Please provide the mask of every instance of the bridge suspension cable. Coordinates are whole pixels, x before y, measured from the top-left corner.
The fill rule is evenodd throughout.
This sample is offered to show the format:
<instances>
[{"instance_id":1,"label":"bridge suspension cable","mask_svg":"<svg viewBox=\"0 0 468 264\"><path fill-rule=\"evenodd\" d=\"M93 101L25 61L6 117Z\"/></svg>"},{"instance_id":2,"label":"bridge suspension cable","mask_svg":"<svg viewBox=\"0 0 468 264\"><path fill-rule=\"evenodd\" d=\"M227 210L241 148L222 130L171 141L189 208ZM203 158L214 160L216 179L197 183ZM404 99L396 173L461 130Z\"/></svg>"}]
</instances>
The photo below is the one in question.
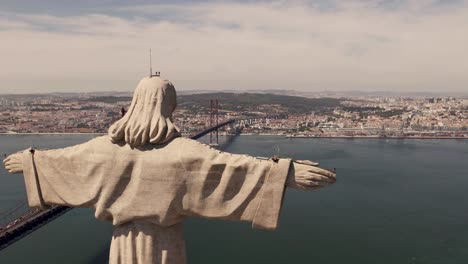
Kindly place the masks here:
<instances>
[{"instance_id":1,"label":"bridge suspension cable","mask_svg":"<svg viewBox=\"0 0 468 264\"><path fill-rule=\"evenodd\" d=\"M12 215L16 213L26 205L26 200L20 200L19 202L15 204L12 208L10 208L5 211L1 213L0 214L0 219L1 221L5 220Z\"/></svg>"}]
</instances>

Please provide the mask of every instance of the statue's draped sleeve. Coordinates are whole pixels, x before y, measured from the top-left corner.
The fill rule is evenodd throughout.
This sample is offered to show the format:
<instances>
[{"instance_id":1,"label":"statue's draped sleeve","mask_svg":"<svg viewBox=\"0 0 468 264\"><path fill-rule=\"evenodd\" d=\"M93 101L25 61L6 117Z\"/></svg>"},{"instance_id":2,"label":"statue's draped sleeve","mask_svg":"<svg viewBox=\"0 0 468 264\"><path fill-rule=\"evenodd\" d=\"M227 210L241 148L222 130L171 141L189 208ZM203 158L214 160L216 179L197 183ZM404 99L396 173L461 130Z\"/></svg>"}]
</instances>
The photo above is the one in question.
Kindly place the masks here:
<instances>
[{"instance_id":1,"label":"statue's draped sleeve","mask_svg":"<svg viewBox=\"0 0 468 264\"><path fill-rule=\"evenodd\" d=\"M250 156L226 153L212 148L204 144L189 139L181 153L181 160L186 172L186 193L182 199L183 214L190 216L199 216L207 218L217 218L221 219L251 221L254 228L267 229L273 229L277 227L285 190L285 184L291 162L289 159L281 159L276 162L269 160L262 160Z\"/></svg>"},{"instance_id":2,"label":"statue's draped sleeve","mask_svg":"<svg viewBox=\"0 0 468 264\"><path fill-rule=\"evenodd\" d=\"M23 170L29 206L44 208L51 204L78 207L93 207L99 196L102 186L103 175L109 168L106 153L100 153L98 146L95 143L95 139L79 145L61 149L45 150L28 150L24 151L22 156Z\"/></svg>"}]
</instances>

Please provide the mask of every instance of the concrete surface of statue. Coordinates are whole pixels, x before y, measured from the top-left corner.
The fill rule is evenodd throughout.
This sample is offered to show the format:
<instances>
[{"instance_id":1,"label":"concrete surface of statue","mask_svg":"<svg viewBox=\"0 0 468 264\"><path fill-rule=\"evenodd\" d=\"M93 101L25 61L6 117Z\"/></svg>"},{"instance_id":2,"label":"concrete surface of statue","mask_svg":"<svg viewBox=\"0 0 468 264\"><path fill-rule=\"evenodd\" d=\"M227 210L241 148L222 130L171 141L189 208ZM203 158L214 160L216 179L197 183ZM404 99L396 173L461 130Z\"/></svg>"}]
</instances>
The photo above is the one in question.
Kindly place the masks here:
<instances>
[{"instance_id":1,"label":"concrete surface of statue","mask_svg":"<svg viewBox=\"0 0 468 264\"><path fill-rule=\"evenodd\" d=\"M4 160L5 168L11 173L23 173L30 207L45 207L53 205L94 208L97 219L109 221L115 226L110 248L110 263L186 263L182 224L184 219L191 216L251 222L254 228L276 230L286 186L305 190L319 188L335 182L335 174L317 167L315 163L308 161L293 161L289 159L263 160L245 155L236 155L220 151L193 140L181 137L177 127L173 124L172 115L176 105L176 91L171 83L158 77L148 77L141 81L135 91L131 105L124 117L110 127L108 135L99 137L82 144L61 149L25 151L11 155Z\"/></svg>"}]
</instances>

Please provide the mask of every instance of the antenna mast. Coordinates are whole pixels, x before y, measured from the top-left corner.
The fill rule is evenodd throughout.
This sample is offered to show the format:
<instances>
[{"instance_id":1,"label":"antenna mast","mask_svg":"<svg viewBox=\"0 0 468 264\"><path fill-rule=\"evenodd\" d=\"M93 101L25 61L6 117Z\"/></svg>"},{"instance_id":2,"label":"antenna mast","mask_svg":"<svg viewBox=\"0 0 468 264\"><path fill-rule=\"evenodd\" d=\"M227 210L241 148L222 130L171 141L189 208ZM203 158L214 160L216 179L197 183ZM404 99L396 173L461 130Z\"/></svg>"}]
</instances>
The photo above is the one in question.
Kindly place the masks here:
<instances>
[{"instance_id":1,"label":"antenna mast","mask_svg":"<svg viewBox=\"0 0 468 264\"><path fill-rule=\"evenodd\" d=\"M151 47L150 50L150 77L154 76L153 75L152 68L152 56Z\"/></svg>"},{"instance_id":2,"label":"antenna mast","mask_svg":"<svg viewBox=\"0 0 468 264\"><path fill-rule=\"evenodd\" d=\"M149 57L150 61L150 78L155 77L155 76L158 77L160 76L160 72L155 72L153 75L152 66L152 51L150 47L150 59Z\"/></svg>"}]
</instances>

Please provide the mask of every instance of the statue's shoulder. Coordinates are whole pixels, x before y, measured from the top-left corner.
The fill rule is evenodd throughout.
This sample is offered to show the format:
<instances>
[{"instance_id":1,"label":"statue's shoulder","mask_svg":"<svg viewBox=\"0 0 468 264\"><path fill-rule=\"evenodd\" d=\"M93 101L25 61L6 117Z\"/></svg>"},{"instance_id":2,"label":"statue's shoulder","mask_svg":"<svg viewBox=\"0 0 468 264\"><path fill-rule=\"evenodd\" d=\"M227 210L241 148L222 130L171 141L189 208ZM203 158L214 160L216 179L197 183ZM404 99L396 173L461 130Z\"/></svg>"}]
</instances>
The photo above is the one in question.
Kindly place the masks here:
<instances>
[{"instance_id":1,"label":"statue's shoulder","mask_svg":"<svg viewBox=\"0 0 468 264\"><path fill-rule=\"evenodd\" d=\"M180 137L173 139L173 141L171 143L182 149L195 148L204 147L208 147L209 149L209 145L203 143L196 140L191 139L186 137Z\"/></svg>"},{"instance_id":2,"label":"statue's shoulder","mask_svg":"<svg viewBox=\"0 0 468 264\"><path fill-rule=\"evenodd\" d=\"M112 143L111 137L108 135L101 135L103 136L99 136L92 139L85 143L87 144L91 144L94 147L107 149L105 148L111 148L116 144Z\"/></svg>"},{"instance_id":3,"label":"statue's shoulder","mask_svg":"<svg viewBox=\"0 0 468 264\"><path fill-rule=\"evenodd\" d=\"M111 137L110 136L106 134L107 135L102 135L94 138L89 141L90 142L92 142L100 144L105 144L112 143Z\"/></svg>"},{"instance_id":4,"label":"statue's shoulder","mask_svg":"<svg viewBox=\"0 0 468 264\"><path fill-rule=\"evenodd\" d=\"M204 145L209 146L197 140L186 137L178 137L176 138L175 138L171 141L177 144L181 144L198 145Z\"/></svg>"}]
</instances>

